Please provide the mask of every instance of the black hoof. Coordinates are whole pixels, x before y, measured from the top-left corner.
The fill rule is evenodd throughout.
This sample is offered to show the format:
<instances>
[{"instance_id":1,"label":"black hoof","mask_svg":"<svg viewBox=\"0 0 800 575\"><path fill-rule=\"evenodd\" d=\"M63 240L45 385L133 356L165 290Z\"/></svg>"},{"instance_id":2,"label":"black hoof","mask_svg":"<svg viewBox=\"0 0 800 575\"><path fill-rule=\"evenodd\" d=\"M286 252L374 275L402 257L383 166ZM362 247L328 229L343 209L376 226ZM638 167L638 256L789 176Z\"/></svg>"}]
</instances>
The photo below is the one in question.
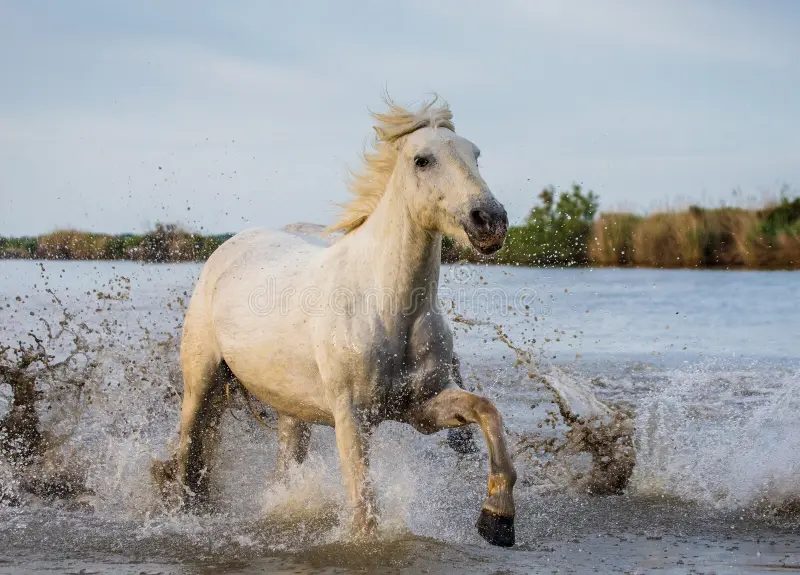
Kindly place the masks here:
<instances>
[{"instance_id":1,"label":"black hoof","mask_svg":"<svg viewBox=\"0 0 800 575\"><path fill-rule=\"evenodd\" d=\"M462 455L477 453L479 450L474 440L472 430L467 427L463 427L459 428L453 428L448 430L447 439L449 447L456 452Z\"/></svg>"},{"instance_id":2,"label":"black hoof","mask_svg":"<svg viewBox=\"0 0 800 575\"><path fill-rule=\"evenodd\" d=\"M201 516L214 513L215 509L213 503L208 495L203 493L198 494L194 493L185 493L181 499L180 506L180 510L183 512Z\"/></svg>"},{"instance_id":3,"label":"black hoof","mask_svg":"<svg viewBox=\"0 0 800 575\"><path fill-rule=\"evenodd\" d=\"M487 510L483 509L476 524L479 534L488 542L493 545L504 547L510 547L514 545L515 541L514 516L509 517L498 515Z\"/></svg>"}]
</instances>

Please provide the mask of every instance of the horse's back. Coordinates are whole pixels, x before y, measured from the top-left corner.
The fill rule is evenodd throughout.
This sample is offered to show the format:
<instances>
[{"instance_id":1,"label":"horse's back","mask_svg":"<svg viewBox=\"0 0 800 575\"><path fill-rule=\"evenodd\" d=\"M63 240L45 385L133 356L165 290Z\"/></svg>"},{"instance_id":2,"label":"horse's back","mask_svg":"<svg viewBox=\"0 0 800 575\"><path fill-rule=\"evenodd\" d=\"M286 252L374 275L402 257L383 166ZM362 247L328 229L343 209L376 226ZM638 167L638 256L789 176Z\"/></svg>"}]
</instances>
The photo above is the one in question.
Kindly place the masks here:
<instances>
[{"instance_id":1,"label":"horse's back","mask_svg":"<svg viewBox=\"0 0 800 575\"><path fill-rule=\"evenodd\" d=\"M211 314L216 329L231 323L238 325L240 329L249 323L268 324L287 311L278 304L286 304L286 298L303 287L299 285L309 266L324 248L324 244L306 236L279 231L260 229L248 229L234 236L220 246L211 256L205 266L198 282L197 291L202 291L206 311Z\"/></svg>"},{"instance_id":2,"label":"horse's back","mask_svg":"<svg viewBox=\"0 0 800 575\"><path fill-rule=\"evenodd\" d=\"M304 258L321 250L325 245L323 241L310 235L258 228L251 228L238 233L225 242L212 253L205 267L211 271L218 271L217 278L235 268L242 269L248 265L254 265L261 268L279 265L286 267L301 263Z\"/></svg>"}]
</instances>

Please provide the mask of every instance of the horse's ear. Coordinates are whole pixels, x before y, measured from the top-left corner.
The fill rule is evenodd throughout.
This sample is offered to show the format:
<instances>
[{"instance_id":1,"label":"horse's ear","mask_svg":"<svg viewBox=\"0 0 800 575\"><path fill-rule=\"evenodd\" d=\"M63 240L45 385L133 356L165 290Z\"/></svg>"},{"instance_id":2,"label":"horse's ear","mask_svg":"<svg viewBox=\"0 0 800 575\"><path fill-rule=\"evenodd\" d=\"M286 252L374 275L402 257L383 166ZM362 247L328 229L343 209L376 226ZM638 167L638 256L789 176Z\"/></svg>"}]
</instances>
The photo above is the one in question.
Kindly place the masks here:
<instances>
[{"instance_id":1,"label":"horse's ear","mask_svg":"<svg viewBox=\"0 0 800 575\"><path fill-rule=\"evenodd\" d=\"M376 138L380 141L385 141L386 137L386 133L384 129L378 126L373 126L373 130L374 130L376 134Z\"/></svg>"}]
</instances>

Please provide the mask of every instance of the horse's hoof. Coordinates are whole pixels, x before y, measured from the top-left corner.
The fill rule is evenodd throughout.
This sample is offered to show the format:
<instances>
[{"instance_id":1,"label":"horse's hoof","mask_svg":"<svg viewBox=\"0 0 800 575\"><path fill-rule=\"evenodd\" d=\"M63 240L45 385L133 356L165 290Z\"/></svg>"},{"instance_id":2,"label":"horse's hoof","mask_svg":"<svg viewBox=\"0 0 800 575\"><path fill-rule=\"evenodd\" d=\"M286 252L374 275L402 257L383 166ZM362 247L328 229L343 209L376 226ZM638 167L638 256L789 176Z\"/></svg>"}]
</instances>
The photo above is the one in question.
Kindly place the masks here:
<instances>
[{"instance_id":1,"label":"horse's hoof","mask_svg":"<svg viewBox=\"0 0 800 575\"><path fill-rule=\"evenodd\" d=\"M150 469L151 476L158 488L162 496L166 498L174 485L177 483L177 462L173 459L165 461L154 460Z\"/></svg>"},{"instance_id":2,"label":"horse's hoof","mask_svg":"<svg viewBox=\"0 0 800 575\"><path fill-rule=\"evenodd\" d=\"M184 512L200 516L213 514L214 510L213 503L207 498L187 496L182 499L180 510Z\"/></svg>"},{"instance_id":3,"label":"horse's hoof","mask_svg":"<svg viewBox=\"0 0 800 575\"><path fill-rule=\"evenodd\" d=\"M479 533L486 541L493 545L504 547L510 547L514 545L515 540L514 517L502 516L494 513L483 508L476 524Z\"/></svg>"}]
</instances>

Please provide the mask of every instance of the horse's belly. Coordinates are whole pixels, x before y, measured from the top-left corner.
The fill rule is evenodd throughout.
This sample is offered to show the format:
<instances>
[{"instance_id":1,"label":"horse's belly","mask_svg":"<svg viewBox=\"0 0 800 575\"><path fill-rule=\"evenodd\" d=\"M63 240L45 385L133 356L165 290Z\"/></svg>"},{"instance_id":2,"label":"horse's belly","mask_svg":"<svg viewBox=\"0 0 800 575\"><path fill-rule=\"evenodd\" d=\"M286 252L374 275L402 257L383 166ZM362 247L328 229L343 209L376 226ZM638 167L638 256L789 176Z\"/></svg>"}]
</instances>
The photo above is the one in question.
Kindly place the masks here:
<instances>
[{"instance_id":1,"label":"horse's belly","mask_svg":"<svg viewBox=\"0 0 800 575\"><path fill-rule=\"evenodd\" d=\"M283 234L253 232L247 248L217 280L213 293L211 312L216 338L223 358L239 381L256 397L281 412L307 421L325 423L332 420L326 404L306 325L309 317L298 306L296 293L301 292L308 259L320 249Z\"/></svg>"},{"instance_id":2,"label":"horse's belly","mask_svg":"<svg viewBox=\"0 0 800 575\"><path fill-rule=\"evenodd\" d=\"M332 424L332 417L324 399L321 382L312 356L290 350L285 347L272 347L260 345L248 346L239 345L227 350L222 349L223 357L234 375L255 397L282 413L310 422Z\"/></svg>"},{"instance_id":3,"label":"horse's belly","mask_svg":"<svg viewBox=\"0 0 800 575\"><path fill-rule=\"evenodd\" d=\"M280 412L311 422L325 423L332 420L326 404L320 377L310 340L303 325L305 319L299 314L274 312L262 317L258 314L228 306L224 314L215 314L215 323L218 343L223 358L237 379L254 395Z\"/></svg>"}]
</instances>

